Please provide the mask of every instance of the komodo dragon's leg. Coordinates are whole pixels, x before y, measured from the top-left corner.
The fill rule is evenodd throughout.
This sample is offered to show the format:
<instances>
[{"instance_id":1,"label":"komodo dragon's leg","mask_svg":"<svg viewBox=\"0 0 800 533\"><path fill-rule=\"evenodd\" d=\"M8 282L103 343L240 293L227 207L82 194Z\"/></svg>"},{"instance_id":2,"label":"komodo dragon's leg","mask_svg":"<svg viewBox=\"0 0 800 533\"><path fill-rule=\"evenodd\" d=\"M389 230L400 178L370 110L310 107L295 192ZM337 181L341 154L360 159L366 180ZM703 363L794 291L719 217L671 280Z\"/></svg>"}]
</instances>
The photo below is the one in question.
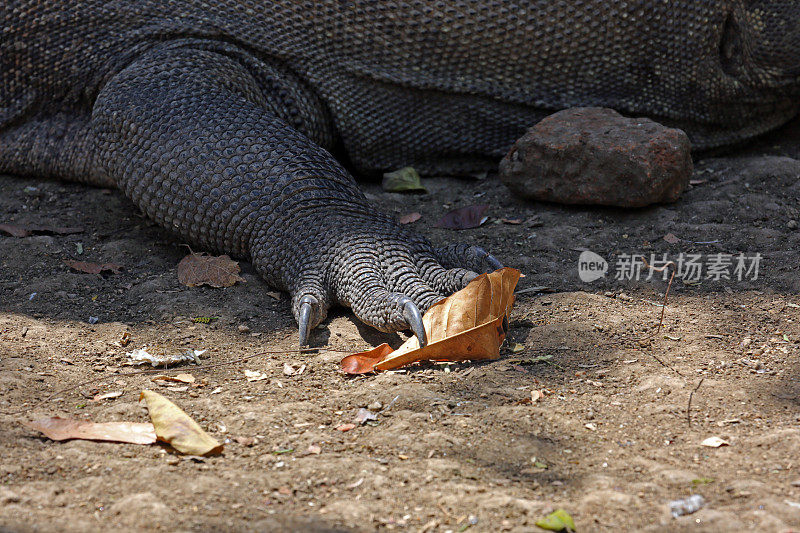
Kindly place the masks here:
<instances>
[{"instance_id":1,"label":"komodo dragon's leg","mask_svg":"<svg viewBox=\"0 0 800 533\"><path fill-rule=\"evenodd\" d=\"M151 218L182 236L211 249L250 258L258 272L271 284L291 293L293 313L299 324L301 345L306 343L310 329L323 320L330 305L337 303L352 307L358 318L382 331L411 329L424 345L425 335L420 314L443 296L461 288L479 272L499 267L499 262L477 247L446 247L440 257L424 238L406 229L371 207L351 176L329 154L272 112L278 104L237 59L213 51L184 48L151 52L115 76L100 92L91 116L96 142L95 172L105 173Z\"/></svg>"}]
</instances>

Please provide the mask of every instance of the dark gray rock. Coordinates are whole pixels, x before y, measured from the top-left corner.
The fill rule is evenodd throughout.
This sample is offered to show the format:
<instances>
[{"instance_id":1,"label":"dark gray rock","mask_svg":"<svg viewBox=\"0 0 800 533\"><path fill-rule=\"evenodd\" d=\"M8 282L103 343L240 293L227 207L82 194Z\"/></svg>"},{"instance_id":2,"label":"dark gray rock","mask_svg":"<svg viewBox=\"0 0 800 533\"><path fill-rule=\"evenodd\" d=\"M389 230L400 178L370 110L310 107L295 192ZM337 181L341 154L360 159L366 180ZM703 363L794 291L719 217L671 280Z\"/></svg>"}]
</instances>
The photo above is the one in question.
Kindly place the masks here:
<instances>
[{"instance_id":1,"label":"dark gray rock","mask_svg":"<svg viewBox=\"0 0 800 533\"><path fill-rule=\"evenodd\" d=\"M663 126L647 118L626 118L610 108L573 108L550 115L533 127L515 143L500 165L500 178L513 192L530 199L570 204L590 204L629 207L640 207L655 203L675 201L687 186L693 169L690 140L683 131Z\"/></svg>"}]
</instances>

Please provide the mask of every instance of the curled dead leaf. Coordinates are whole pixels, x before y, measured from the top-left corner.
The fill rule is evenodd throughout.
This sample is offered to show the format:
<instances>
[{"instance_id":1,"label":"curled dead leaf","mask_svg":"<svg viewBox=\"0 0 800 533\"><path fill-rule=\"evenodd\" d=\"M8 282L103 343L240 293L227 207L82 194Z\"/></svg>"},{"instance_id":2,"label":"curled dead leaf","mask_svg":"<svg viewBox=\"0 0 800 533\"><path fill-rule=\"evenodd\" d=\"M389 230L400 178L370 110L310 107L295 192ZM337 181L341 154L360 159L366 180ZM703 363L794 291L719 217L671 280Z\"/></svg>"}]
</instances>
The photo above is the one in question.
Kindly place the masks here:
<instances>
[{"instance_id":1,"label":"curled dead leaf","mask_svg":"<svg viewBox=\"0 0 800 533\"><path fill-rule=\"evenodd\" d=\"M145 400L158 440L168 443L175 449L184 454L203 456L222 453L223 446L205 432L196 422L177 406L160 394L144 389L141 393L141 399Z\"/></svg>"},{"instance_id":2,"label":"curled dead leaf","mask_svg":"<svg viewBox=\"0 0 800 533\"><path fill-rule=\"evenodd\" d=\"M149 423L117 422L96 423L86 420L67 419L59 417L50 417L22 423L27 427L40 432L52 440L58 441L76 439L83 440L106 441L140 444L152 444L156 442L156 435L153 424Z\"/></svg>"},{"instance_id":3,"label":"curled dead leaf","mask_svg":"<svg viewBox=\"0 0 800 533\"><path fill-rule=\"evenodd\" d=\"M238 262L231 259L228 255L212 256L202 253L191 253L182 259L177 268L179 282L190 287L205 285L220 288L233 286L236 282L246 282L243 278L239 276L240 268Z\"/></svg>"},{"instance_id":4,"label":"curled dead leaf","mask_svg":"<svg viewBox=\"0 0 800 533\"><path fill-rule=\"evenodd\" d=\"M514 290L521 274L517 269L504 268L491 273L478 276L463 289L433 305L424 315L423 322L428 339L428 345L421 349L415 336L411 338L394 352L386 343L368 351L350 355L341 360L341 367L347 374L359 374L379 370L390 370L423 360L447 361L499 359L499 348L507 333L508 315L514 300Z\"/></svg>"}]
</instances>

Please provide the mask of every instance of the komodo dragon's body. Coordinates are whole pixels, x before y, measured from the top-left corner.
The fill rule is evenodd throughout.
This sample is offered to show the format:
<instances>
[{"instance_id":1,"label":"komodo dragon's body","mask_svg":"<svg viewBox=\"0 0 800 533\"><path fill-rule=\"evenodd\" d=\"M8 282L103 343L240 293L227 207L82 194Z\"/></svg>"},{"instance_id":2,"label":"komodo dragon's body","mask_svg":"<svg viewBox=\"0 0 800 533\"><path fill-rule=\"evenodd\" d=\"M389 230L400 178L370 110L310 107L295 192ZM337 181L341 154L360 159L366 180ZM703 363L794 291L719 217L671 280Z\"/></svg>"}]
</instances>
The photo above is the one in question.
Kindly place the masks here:
<instances>
[{"instance_id":1,"label":"komodo dragon's body","mask_svg":"<svg viewBox=\"0 0 800 533\"><path fill-rule=\"evenodd\" d=\"M6 0L0 8L0 172L53 177L121 188L148 216L205 247L247 257L270 283L290 292L302 342L335 302L350 306L361 319L383 331L410 328L422 336L419 311L498 262L480 249L459 244L438 249L371 208L342 164L362 174L411 164L424 172L461 173L488 169L529 126L551 111L576 106L602 105L685 129L698 149L744 140L782 124L798 113L800 102L800 4L792 0L738 0L414 1L115 0Z\"/></svg>"}]
</instances>

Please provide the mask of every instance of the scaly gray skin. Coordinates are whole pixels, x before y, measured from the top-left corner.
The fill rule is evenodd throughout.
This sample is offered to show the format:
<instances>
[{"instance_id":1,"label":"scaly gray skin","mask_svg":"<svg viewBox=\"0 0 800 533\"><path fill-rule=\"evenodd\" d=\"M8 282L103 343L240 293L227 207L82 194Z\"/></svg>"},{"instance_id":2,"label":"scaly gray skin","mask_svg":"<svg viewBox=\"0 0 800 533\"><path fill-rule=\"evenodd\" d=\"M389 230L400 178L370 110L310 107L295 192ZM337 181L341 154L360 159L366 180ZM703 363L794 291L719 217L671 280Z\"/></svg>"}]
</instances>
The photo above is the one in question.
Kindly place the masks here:
<instances>
[{"instance_id":1,"label":"scaly gray skin","mask_svg":"<svg viewBox=\"0 0 800 533\"><path fill-rule=\"evenodd\" d=\"M371 207L337 157L362 175L412 164L424 173L460 174L490 169L525 129L550 112L568 107L601 105L652 118L687 131L697 149L743 141L786 122L800 109L800 6L792 0L678 0L479 2L293 1L211 0L200 2L152 0L84 1L11 0L0 7L0 172L60 178L119 188L154 220L206 248L249 258L268 283L290 292L302 342L335 302L352 307L358 318L384 331L412 328L425 342L419 312L499 262L478 248L458 244L439 250Z\"/></svg>"}]
</instances>

